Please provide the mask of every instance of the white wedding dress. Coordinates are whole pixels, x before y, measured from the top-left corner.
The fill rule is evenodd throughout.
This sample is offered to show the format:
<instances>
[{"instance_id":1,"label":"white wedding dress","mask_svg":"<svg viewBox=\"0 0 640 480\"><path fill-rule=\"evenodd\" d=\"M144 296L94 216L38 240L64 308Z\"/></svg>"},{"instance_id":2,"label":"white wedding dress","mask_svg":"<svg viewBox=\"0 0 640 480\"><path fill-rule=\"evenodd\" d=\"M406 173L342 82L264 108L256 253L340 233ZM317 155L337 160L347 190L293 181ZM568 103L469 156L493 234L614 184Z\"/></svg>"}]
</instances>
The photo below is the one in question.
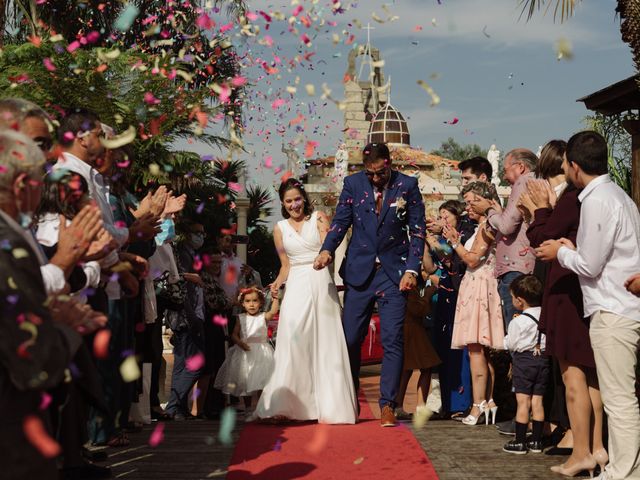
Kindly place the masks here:
<instances>
[{"instance_id":1,"label":"white wedding dress","mask_svg":"<svg viewBox=\"0 0 640 480\"><path fill-rule=\"evenodd\" d=\"M313 270L313 262L322 245L317 227L317 213L304 223L300 233L296 232L286 219L277 223L282 233L284 248L291 264L280 311L275 352L275 369L259 400L253 417L262 418L283 416L293 420L316 420L320 423L333 424L352 424L356 422L357 410L356 397L352 380L348 355L341 319L341 312L336 287L327 269Z\"/></svg>"}]
</instances>

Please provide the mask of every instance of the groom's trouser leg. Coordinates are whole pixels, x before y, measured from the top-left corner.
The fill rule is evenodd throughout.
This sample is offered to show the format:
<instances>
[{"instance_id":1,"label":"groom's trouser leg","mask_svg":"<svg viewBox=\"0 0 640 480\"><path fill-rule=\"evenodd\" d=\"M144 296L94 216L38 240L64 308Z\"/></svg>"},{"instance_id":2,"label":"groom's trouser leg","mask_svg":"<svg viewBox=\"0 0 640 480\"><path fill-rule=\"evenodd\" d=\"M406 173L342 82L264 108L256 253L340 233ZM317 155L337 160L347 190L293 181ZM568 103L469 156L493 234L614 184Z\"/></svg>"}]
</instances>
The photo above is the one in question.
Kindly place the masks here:
<instances>
[{"instance_id":1,"label":"groom's trouser leg","mask_svg":"<svg viewBox=\"0 0 640 480\"><path fill-rule=\"evenodd\" d=\"M350 363L351 372L356 394L359 395L359 377L361 361L361 350L362 344L366 336L373 309L375 298L375 290L369 286L371 279L365 286L357 288L347 286L344 299L343 325Z\"/></svg>"},{"instance_id":2,"label":"groom's trouser leg","mask_svg":"<svg viewBox=\"0 0 640 480\"><path fill-rule=\"evenodd\" d=\"M390 280L384 271L380 268L374 281L378 295L377 303L380 316L381 340L384 352L382 365L380 385L380 398L379 403L381 408L389 403L394 409L396 405L395 399L397 395L399 383L403 365L403 349L404 337L403 326L406 308L406 295L399 290L398 286Z\"/></svg>"}]
</instances>

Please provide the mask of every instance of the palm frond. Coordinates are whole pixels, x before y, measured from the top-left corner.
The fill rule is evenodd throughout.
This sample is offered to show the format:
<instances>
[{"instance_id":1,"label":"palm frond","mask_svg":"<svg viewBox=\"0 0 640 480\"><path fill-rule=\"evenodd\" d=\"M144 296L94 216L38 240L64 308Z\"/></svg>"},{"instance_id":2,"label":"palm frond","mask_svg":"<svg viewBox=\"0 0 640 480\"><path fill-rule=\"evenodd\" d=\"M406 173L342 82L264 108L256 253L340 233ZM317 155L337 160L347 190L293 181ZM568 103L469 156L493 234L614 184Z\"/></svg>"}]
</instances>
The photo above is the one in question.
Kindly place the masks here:
<instances>
[{"instance_id":1,"label":"palm frond","mask_svg":"<svg viewBox=\"0 0 640 480\"><path fill-rule=\"evenodd\" d=\"M544 15L546 15L550 8L553 2L549 0L519 0L519 6L522 6L522 10L519 16L520 20L526 11L526 20L529 21L535 14L538 11L546 4ZM560 13L560 21L561 23L573 15L576 0L555 0L554 17L554 23L558 17Z\"/></svg>"}]
</instances>

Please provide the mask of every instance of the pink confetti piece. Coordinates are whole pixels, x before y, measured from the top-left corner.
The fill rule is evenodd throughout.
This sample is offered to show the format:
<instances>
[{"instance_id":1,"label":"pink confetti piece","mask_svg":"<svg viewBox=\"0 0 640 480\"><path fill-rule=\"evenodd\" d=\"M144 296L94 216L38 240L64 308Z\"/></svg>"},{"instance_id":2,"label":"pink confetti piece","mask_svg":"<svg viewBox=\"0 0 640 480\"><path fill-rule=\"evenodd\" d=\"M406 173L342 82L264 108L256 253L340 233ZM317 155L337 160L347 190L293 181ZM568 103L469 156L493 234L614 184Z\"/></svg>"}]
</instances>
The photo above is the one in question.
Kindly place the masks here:
<instances>
[{"instance_id":1,"label":"pink confetti piece","mask_svg":"<svg viewBox=\"0 0 640 480\"><path fill-rule=\"evenodd\" d=\"M228 324L228 320L226 317L216 314L218 315L214 315L212 319L213 323L220 326L224 326Z\"/></svg>"},{"instance_id":2,"label":"pink confetti piece","mask_svg":"<svg viewBox=\"0 0 640 480\"><path fill-rule=\"evenodd\" d=\"M186 368L191 372L195 372L201 369L205 363L205 359L203 353L197 353L191 357L187 358L185 362Z\"/></svg>"},{"instance_id":3,"label":"pink confetti piece","mask_svg":"<svg viewBox=\"0 0 640 480\"><path fill-rule=\"evenodd\" d=\"M271 104L272 109L276 110L277 109L281 106L286 103L284 99L279 99L281 98L277 99Z\"/></svg>"},{"instance_id":4,"label":"pink confetti piece","mask_svg":"<svg viewBox=\"0 0 640 480\"><path fill-rule=\"evenodd\" d=\"M242 191L243 188L241 184L234 182L228 182L228 188L237 193Z\"/></svg>"},{"instance_id":5,"label":"pink confetti piece","mask_svg":"<svg viewBox=\"0 0 640 480\"><path fill-rule=\"evenodd\" d=\"M241 76L237 76L232 79L232 82L231 82L234 87L240 87L246 84L248 82L247 81L246 77Z\"/></svg>"},{"instance_id":6,"label":"pink confetti piece","mask_svg":"<svg viewBox=\"0 0 640 480\"><path fill-rule=\"evenodd\" d=\"M43 59L43 64L48 71L56 71L56 67L53 62L49 57Z\"/></svg>"},{"instance_id":7,"label":"pink confetti piece","mask_svg":"<svg viewBox=\"0 0 640 480\"><path fill-rule=\"evenodd\" d=\"M257 14L253 12L247 12L246 14L246 18L251 21L254 21L258 19L259 18Z\"/></svg>"},{"instance_id":8,"label":"pink confetti piece","mask_svg":"<svg viewBox=\"0 0 640 480\"><path fill-rule=\"evenodd\" d=\"M448 121L442 122L448 124L453 125L457 124L459 122L459 118L458 117L454 117L451 121Z\"/></svg>"},{"instance_id":9,"label":"pink confetti piece","mask_svg":"<svg viewBox=\"0 0 640 480\"><path fill-rule=\"evenodd\" d=\"M297 5L293 12L292 16L297 17L304 9L305 8L301 5Z\"/></svg>"},{"instance_id":10,"label":"pink confetti piece","mask_svg":"<svg viewBox=\"0 0 640 480\"><path fill-rule=\"evenodd\" d=\"M272 168L272 156L267 156L264 160L264 164L265 168Z\"/></svg>"},{"instance_id":11,"label":"pink confetti piece","mask_svg":"<svg viewBox=\"0 0 640 480\"><path fill-rule=\"evenodd\" d=\"M216 24L216 22L212 19L205 13L203 13L197 18L196 23L196 25L202 29L209 30L207 29L215 28Z\"/></svg>"},{"instance_id":12,"label":"pink confetti piece","mask_svg":"<svg viewBox=\"0 0 640 480\"><path fill-rule=\"evenodd\" d=\"M232 29L234 25L232 22L225 25L220 26L220 33L224 33Z\"/></svg>"},{"instance_id":13,"label":"pink confetti piece","mask_svg":"<svg viewBox=\"0 0 640 480\"><path fill-rule=\"evenodd\" d=\"M146 92L144 95L144 102L150 105L160 104L160 100L156 98L152 92Z\"/></svg>"},{"instance_id":14,"label":"pink confetti piece","mask_svg":"<svg viewBox=\"0 0 640 480\"><path fill-rule=\"evenodd\" d=\"M80 42L76 40L77 41L74 41L67 46L67 51L70 53L74 52L76 50L81 46Z\"/></svg>"},{"instance_id":15,"label":"pink confetti piece","mask_svg":"<svg viewBox=\"0 0 640 480\"><path fill-rule=\"evenodd\" d=\"M39 410L46 410L50 404L52 400L52 396L46 392L42 392L41 395L41 399L39 407Z\"/></svg>"},{"instance_id":16,"label":"pink confetti piece","mask_svg":"<svg viewBox=\"0 0 640 480\"><path fill-rule=\"evenodd\" d=\"M156 447L163 442L164 438L164 433L165 423L159 422L151 434L149 438L148 444L152 447Z\"/></svg>"},{"instance_id":17,"label":"pink confetti piece","mask_svg":"<svg viewBox=\"0 0 640 480\"><path fill-rule=\"evenodd\" d=\"M308 35L303 33L300 37L301 41L308 47L311 46L311 41Z\"/></svg>"}]
</instances>

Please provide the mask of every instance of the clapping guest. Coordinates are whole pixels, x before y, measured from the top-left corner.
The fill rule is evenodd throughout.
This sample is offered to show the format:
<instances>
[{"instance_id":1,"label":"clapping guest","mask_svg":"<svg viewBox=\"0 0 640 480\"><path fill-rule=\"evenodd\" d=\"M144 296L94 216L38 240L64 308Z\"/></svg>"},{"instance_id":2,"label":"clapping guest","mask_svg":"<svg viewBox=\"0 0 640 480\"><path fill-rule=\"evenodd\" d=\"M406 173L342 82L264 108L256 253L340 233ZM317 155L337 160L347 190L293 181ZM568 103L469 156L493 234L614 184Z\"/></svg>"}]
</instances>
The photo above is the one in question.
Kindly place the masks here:
<instances>
[{"instance_id":1,"label":"clapping guest","mask_svg":"<svg viewBox=\"0 0 640 480\"><path fill-rule=\"evenodd\" d=\"M526 236L526 226L523 221L523 217L517 206L520 195L525 192L528 180L533 179L538 159L534 153L526 149L513 149L504 156L504 178L512 187L506 208L503 210L497 200L483 199L477 196L472 206L474 212L478 215L486 216L488 226L497 232L496 243L496 252L495 275L498 280L498 289L502 303L503 317L506 327L517 310L513 309L509 287L512 280L523 274L532 273L536 256L529 250L529 242Z\"/></svg>"},{"instance_id":2,"label":"clapping guest","mask_svg":"<svg viewBox=\"0 0 640 480\"><path fill-rule=\"evenodd\" d=\"M428 222L427 242L439 272L437 279L432 277L437 283L437 298L433 310L433 322L432 337L434 346L442 363L438 367L442 404L441 416L444 418L461 419L465 416L464 412L471 406L471 383L468 354L467 350L451 349L451 342L459 287L466 268L464 263L440 235L445 225L453 225L460 233L462 241L466 241L475 231L475 222L469 220L466 215L464 204L456 200L449 200L439 206L439 219Z\"/></svg>"},{"instance_id":3,"label":"clapping guest","mask_svg":"<svg viewBox=\"0 0 640 480\"><path fill-rule=\"evenodd\" d=\"M484 215L478 215L472 207L477 197L490 201L497 202L498 198L495 186L482 182L474 182L464 187L462 192L467 204L467 211L470 217L479 223L475 234L462 246L459 233L452 227L446 226L443 231L452 248L467 266L467 270L462 280L457 303L451 347L461 349L466 346L469 352L473 390L473 407L468 416L462 420L465 424L476 425L484 412L487 424L490 412L494 424L497 410L493 397L494 373L488 357L488 348L503 349L504 327L497 281L493 273L496 260L495 239Z\"/></svg>"},{"instance_id":4,"label":"clapping guest","mask_svg":"<svg viewBox=\"0 0 640 480\"><path fill-rule=\"evenodd\" d=\"M584 314L591 317L589 331L601 394L608 420L610 462L601 478L621 479L636 478L640 475L640 412L636 391L638 356L640 344L640 298L623 288L626 281L640 270L640 215L637 207L625 192L612 182L608 174L608 149L606 141L600 134L592 131L585 131L574 135L567 144L565 169L569 180L578 188L583 188L578 197L581 203L580 221L576 237L576 244L565 238L544 241L536 250L538 257L549 261L557 258L560 265L578 275L583 295ZM600 459L589 456L580 463L575 463L571 471L565 470L565 474L575 474L581 470L593 468Z\"/></svg>"},{"instance_id":5,"label":"clapping guest","mask_svg":"<svg viewBox=\"0 0 640 480\"><path fill-rule=\"evenodd\" d=\"M564 268L555 260L548 262L549 268L546 277L539 329L547 335L546 354L558 361L565 388L566 402L573 440L572 454L564 464L554 468L559 472L574 470L574 465L581 465L593 455L604 467L607 458L602 435L603 415L595 362L589 336L589 318L584 318L583 299L578 276L571 271ZM580 223L580 210L579 191L571 182L558 194L568 172L568 165L564 160L566 144L560 140L546 145L541 154L540 166L547 166L548 175L555 173L548 182L533 180L528 183L528 192L520 196L525 215L532 219L527 235L533 248L537 248L545 241L557 238L566 238L575 243ZM564 173L557 174L558 164Z\"/></svg>"}]
</instances>

